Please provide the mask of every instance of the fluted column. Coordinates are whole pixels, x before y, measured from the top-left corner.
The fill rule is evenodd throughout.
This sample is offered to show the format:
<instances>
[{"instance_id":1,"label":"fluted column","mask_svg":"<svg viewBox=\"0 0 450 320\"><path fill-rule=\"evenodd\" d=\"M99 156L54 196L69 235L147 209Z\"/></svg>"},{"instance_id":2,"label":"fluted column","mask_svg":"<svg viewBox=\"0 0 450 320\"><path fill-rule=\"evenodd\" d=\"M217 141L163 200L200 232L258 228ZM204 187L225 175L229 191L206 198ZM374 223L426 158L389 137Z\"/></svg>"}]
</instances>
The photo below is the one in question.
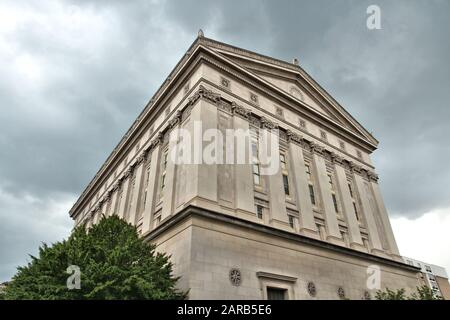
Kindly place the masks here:
<instances>
[{"instance_id":1,"label":"fluted column","mask_svg":"<svg viewBox=\"0 0 450 320\"><path fill-rule=\"evenodd\" d=\"M235 161L237 161L238 152L244 152L246 155L242 155L246 162L241 164L235 162L234 166L235 192L235 206L237 210L248 212L255 212L254 197L254 187L251 157L249 150L250 150L250 137L247 137L245 144L245 150L234 149ZM233 103L233 110L234 118L233 116L234 129L237 134L239 129L242 133L249 133L249 126L248 117L251 111ZM237 137L235 137L234 146L238 146L244 142L241 141L237 141Z\"/></svg>"},{"instance_id":2,"label":"fluted column","mask_svg":"<svg viewBox=\"0 0 450 320\"><path fill-rule=\"evenodd\" d=\"M276 173L272 174L266 175L266 180L268 184L270 215L269 214L270 219L269 223L273 226L291 231L292 230L289 224L286 208L286 196L284 190L282 174L280 164L276 169ZM277 157L279 161L280 154L278 149L275 154L267 154L268 150L264 152L260 152L259 157L262 169L264 164L270 164L269 157ZM267 119L263 118L262 117L261 122L263 130L266 129L271 130L276 128L276 125ZM268 145L273 142L268 141Z\"/></svg>"},{"instance_id":3,"label":"fluted column","mask_svg":"<svg viewBox=\"0 0 450 320\"><path fill-rule=\"evenodd\" d=\"M117 202L118 188L118 184L117 184L113 187L112 191L111 202L108 213L108 216L112 216L113 214L117 214Z\"/></svg>"},{"instance_id":4,"label":"fluted column","mask_svg":"<svg viewBox=\"0 0 450 320\"><path fill-rule=\"evenodd\" d=\"M312 152L313 156L313 160L317 175L320 194L322 201L322 205L324 213L326 223L327 235L327 241L331 242L336 244L343 245L342 237L340 232L339 227L338 221L333 202L332 195L329 184L329 180L326 167L325 160L322 154L323 150L321 147L311 143Z\"/></svg>"},{"instance_id":5,"label":"fluted column","mask_svg":"<svg viewBox=\"0 0 450 320\"><path fill-rule=\"evenodd\" d=\"M156 191L159 184L159 180L157 176L159 164L161 149L162 136L158 136L160 137L152 142L153 143L150 158L150 165L146 198L146 202L145 206L143 210L142 225L142 234L144 234L152 229L152 225L153 213L155 202Z\"/></svg>"},{"instance_id":6,"label":"fluted column","mask_svg":"<svg viewBox=\"0 0 450 320\"><path fill-rule=\"evenodd\" d=\"M349 188L345 170L342 164L342 159L336 155L332 155L339 193L340 193L342 206L343 211L347 225L349 238L350 247L361 251L365 251L360 231L360 227L356 215L354 211L353 203Z\"/></svg>"},{"instance_id":7,"label":"fluted column","mask_svg":"<svg viewBox=\"0 0 450 320\"><path fill-rule=\"evenodd\" d=\"M132 171L131 167L130 169L127 170L127 171L123 178L122 183L122 192L120 204L118 212L118 216L121 218L125 218L128 199L129 188Z\"/></svg>"},{"instance_id":8,"label":"fluted column","mask_svg":"<svg viewBox=\"0 0 450 320\"><path fill-rule=\"evenodd\" d=\"M174 210L174 205L175 199L174 199L176 187L175 189L176 180L175 182L177 165L176 165L175 161L177 153L177 146L179 137L179 133L177 129L179 129L179 125L181 121L181 112L179 111L169 123L169 130L173 130L170 133L168 149L168 154L166 171L164 192L161 216L161 221L173 214Z\"/></svg>"},{"instance_id":9,"label":"fluted column","mask_svg":"<svg viewBox=\"0 0 450 320\"><path fill-rule=\"evenodd\" d=\"M394 235L390 221L381 193L378 183L378 178L375 174L371 173L369 176L370 182L374 195L375 201L379 211L386 235L389 248L391 254L397 260L401 259L396 241Z\"/></svg>"},{"instance_id":10,"label":"fluted column","mask_svg":"<svg viewBox=\"0 0 450 320\"><path fill-rule=\"evenodd\" d=\"M314 217L313 209L309 192L309 186L307 178L305 164L302 147L300 145L302 142L302 138L292 132L288 131L287 133L289 144L290 163L291 163L290 168L295 186L297 205L300 212L299 231L303 234L315 238L319 238Z\"/></svg>"},{"instance_id":11,"label":"fluted column","mask_svg":"<svg viewBox=\"0 0 450 320\"><path fill-rule=\"evenodd\" d=\"M372 247L371 252L373 253L382 254L383 250L382 246L378 232L376 223L372 209L369 201L368 192L370 192L368 182L365 182L363 178L359 173L361 168L357 167L359 166L351 165L352 172L355 183L361 202L362 209L365 220L369 238Z\"/></svg>"},{"instance_id":12,"label":"fluted column","mask_svg":"<svg viewBox=\"0 0 450 320\"><path fill-rule=\"evenodd\" d=\"M136 174L135 189L130 200L131 202L130 211L128 220L131 224L135 225L137 221L136 220L138 210L140 210L141 189L143 183L145 170L144 170L146 155L145 153L139 157L136 162Z\"/></svg>"}]
</instances>

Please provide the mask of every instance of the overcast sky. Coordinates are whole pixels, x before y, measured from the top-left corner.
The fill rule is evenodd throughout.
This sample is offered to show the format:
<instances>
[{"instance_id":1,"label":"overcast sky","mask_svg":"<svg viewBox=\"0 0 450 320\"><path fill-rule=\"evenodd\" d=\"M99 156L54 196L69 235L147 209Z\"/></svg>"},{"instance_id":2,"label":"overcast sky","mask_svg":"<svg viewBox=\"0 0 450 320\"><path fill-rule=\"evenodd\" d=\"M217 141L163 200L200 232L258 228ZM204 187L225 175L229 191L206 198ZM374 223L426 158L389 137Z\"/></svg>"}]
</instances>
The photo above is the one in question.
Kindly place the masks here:
<instances>
[{"instance_id":1,"label":"overcast sky","mask_svg":"<svg viewBox=\"0 0 450 320\"><path fill-rule=\"evenodd\" d=\"M40 242L53 242L67 237L72 226L68 211L141 110L196 37L199 27L204 30L205 36L287 61L297 56L302 67L331 94L381 142L372 159L380 176L380 184L402 254L450 268L450 143L450 66L449 59L450 1L260 1L69 1L15 1L1 0L0 5L0 281L9 280L17 266L26 263L28 254L36 254ZM381 9L381 30L368 30L366 26L366 7L376 3Z\"/></svg>"}]
</instances>

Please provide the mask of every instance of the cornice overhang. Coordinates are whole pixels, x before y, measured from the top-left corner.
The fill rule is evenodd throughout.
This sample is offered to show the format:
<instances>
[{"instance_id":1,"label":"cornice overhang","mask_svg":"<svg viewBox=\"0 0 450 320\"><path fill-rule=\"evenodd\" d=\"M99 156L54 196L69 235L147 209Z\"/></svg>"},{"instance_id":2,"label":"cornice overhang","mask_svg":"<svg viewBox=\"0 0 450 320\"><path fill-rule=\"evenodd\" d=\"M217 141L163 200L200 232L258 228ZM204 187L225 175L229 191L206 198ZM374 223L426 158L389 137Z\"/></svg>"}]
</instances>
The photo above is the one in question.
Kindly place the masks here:
<instances>
[{"instance_id":1,"label":"cornice overhang","mask_svg":"<svg viewBox=\"0 0 450 320\"><path fill-rule=\"evenodd\" d=\"M129 142L134 136L134 134L147 119L156 112L161 103L167 95L169 90L172 86L175 83L179 80L180 76L196 57L199 49L199 38L197 38L191 45L187 51L172 70L167 78L160 86L122 138L97 172L76 202L69 211L70 218L71 216L72 218L79 204L87 193L91 190L98 178L106 172L116 158L118 154L120 154L129 146Z\"/></svg>"},{"instance_id":2,"label":"cornice overhang","mask_svg":"<svg viewBox=\"0 0 450 320\"><path fill-rule=\"evenodd\" d=\"M176 65L164 82L160 86L122 138L109 156L69 211L70 217L73 217L75 212L84 201L87 194L104 182L105 174L112 166L116 164L119 155L123 156L127 148L131 146L138 130L142 129L144 124L162 107L165 98L170 95L170 91L180 79L188 68L193 68L202 62L202 59L198 59L195 64L191 63L198 58L201 53L206 53L235 69L262 85L268 87L279 95L278 96L269 92L273 98L278 100L282 97L295 104L301 104L306 109L316 116L332 125L327 128L334 131L333 126L338 126L345 132L349 134L358 141L371 148L376 149L376 146L338 123L324 116L319 112L305 104L300 102L296 99L270 83L239 65L223 55L207 47L209 42L221 43L214 40L202 37L198 37L191 45L187 51ZM267 57L271 61L275 61L286 68L289 64L280 60ZM298 67L292 65L287 68L294 70ZM249 53L250 51L238 48ZM222 45L229 46L227 44Z\"/></svg>"},{"instance_id":3,"label":"cornice overhang","mask_svg":"<svg viewBox=\"0 0 450 320\"><path fill-rule=\"evenodd\" d=\"M271 68L277 68L300 76L324 98L330 105L334 106L336 111L340 113L340 115L355 126L358 131L376 147L379 141L369 132L349 113L318 83L300 66L267 56L248 50L207 38L201 38L199 42L214 48L215 51L223 53L225 55L233 56L240 59L246 60L265 65Z\"/></svg>"},{"instance_id":4,"label":"cornice overhang","mask_svg":"<svg viewBox=\"0 0 450 320\"><path fill-rule=\"evenodd\" d=\"M413 272L420 272L420 268L398 261L345 247L312 238L299 234L286 231L262 224L233 216L202 208L190 205L162 222L157 228L142 235L144 241L151 241L155 240L164 233L182 223L189 218L198 217L222 223L229 224L251 230L298 243L315 247L333 252L336 252L357 258L368 260L376 263L390 266Z\"/></svg>"},{"instance_id":5,"label":"cornice overhang","mask_svg":"<svg viewBox=\"0 0 450 320\"><path fill-rule=\"evenodd\" d=\"M229 66L234 68L259 84L271 90L272 92L268 91L264 91L264 93L281 102L280 97L290 102L290 105L301 106L296 108L296 111L302 112L302 108L308 111L308 112L316 117L315 121L323 122L328 124L328 129L335 132L340 135L344 132L355 140L358 141L362 148L369 152L373 152L377 148L377 144L370 141L365 137L357 134L334 120L324 115L305 103L297 99L281 89L272 84L271 83L243 67L226 57L216 52L209 48L199 45L209 53ZM338 127L342 132L337 131L334 127ZM276 91L277 95L271 93Z\"/></svg>"}]
</instances>

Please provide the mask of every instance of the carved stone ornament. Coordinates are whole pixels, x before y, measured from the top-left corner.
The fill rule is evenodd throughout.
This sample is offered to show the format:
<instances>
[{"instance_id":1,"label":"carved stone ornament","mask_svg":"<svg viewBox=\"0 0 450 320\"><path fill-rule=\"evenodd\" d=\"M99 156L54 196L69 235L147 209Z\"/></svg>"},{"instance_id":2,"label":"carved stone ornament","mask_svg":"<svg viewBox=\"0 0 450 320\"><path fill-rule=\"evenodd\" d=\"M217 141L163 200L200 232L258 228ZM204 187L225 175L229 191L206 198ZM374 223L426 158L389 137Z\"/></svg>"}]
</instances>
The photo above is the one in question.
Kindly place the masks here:
<instances>
[{"instance_id":1,"label":"carved stone ornament","mask_svg":"<svg viewBox=\"0 0 450 320\"><path fill-rule=\"evenodd\" d=\"M317 153L315 154L323 155L324 148L320 146L313 142L310 142L309 144L312 152Z\"/></svg>"},{"instance_id":2,"label":"carved stone ornament","mask_svg":"<svg viewBox=\"0 0 450 320\"><path fill-rule=\"evenodd\" d=\"M278 128L278 125L275 123L264 117L260 117L262 118L260 119L262 128L273 129Z\"/></svg>"},{"instance_id":3,"label":"carved stone ornament","mask_svg":"<svg viewBox=\"0 0 450 320\"><path fill-rule=\"evenodd\" d=\"M288 141L297 142L295 143L301 144L303 140L302 136L295 133L290 130L287 130L286 133L287 137L287 141Z\"/></svg>"},{"instance_id":4,"label":"carved stone ornament","mask_svg":"<svg viewBox=\"0 0 450 320\"><path fill-rule=\"evenodd\" d=\"M350 168L350 169L352 172L361 173L362 169L362 167L352 162L349 164Z\"/></svg>"},{"instance_id":5,"label":"carved stone ornament","mask_svg":"<svg viewBox=\"0 0 450 320\"><path fill-rule=\"evenodd\" d=\"M340 299L344 299L346 298L345 294L345 290L341 287L339 287L337 292Z\"/></svg>"},{"instance_id":6,"label":"carved stone ornament","mask_svg":"<svg viewBox=\"0 0 450 320\"><path fill-rule=\"evenodd\" d=\"M242 278L240 270L236 268L232 268L229 273L229 279L232 285L235 286L240 286L242 281Z\"/></svg>"},{"instance_id":7,"label":"carved stone ornament","mask_svg":"<svg viewBox=\"0 0 450 320\"><path fill-rule=\"evenodd\" d=\"M214 103L214 104L220 101L221 98L219 94L215 93L212 91L205 88L204 86L200 85L199 89L191 96L188 100L191 105L195 103L198 99L202 98Z\"/></svg>"},{"instance_id":8,"label":"carved stone ornament","mask_svg":"<svg viewBox=\"0 0 450 320\"><path fill-rule=\"evenodd\" d=\"M333 163L343 164L343 158L335 153L331 152L330 154L331 160Z\"/></svg>"},{"instance_id":9,"label":"carved stone ornament","mask_svg":"<svg viewBox=\"0 0 450 320\"><path fill-rule=\"evenodd\" d=\"M369 180L374 182L378 182L379 177L378 176L376 173L369 171L367 171L367 173Z\"/></svg>"},{"instance_id":10,"label":"carved stone ornament","mask_svg":"<svg viewBox=\"0 0 450 320\"><path fill-rule=\"evenodd\" d=\"M314 282L308 282L307 286L307 290L310 296L315 297L317 293L317 290L315 285Z\"/></svg>"},{"instance_id":11,"label":"carved stone ornament","mask_svg":"<svg viewBox=\"0 0 450 320\"><path fill-rule=\"evenodd\" d=\"M247 119L248 119L251 113L251 110L239 105L234 102L233 101L231 106L233 114L236 114L241 116Z\"/></svg>"},{"instance_id":12,"label":"carved stone ornament","mask_svg":"<svg viewBox=\"0 0 450 320\"><path fill-rule=\"evenodd\" d=\"M181 122L182 114L183 113L179 110L178 110L175 115L174 118L171 119L168 124L170 129L174 127L179 123Z\"/></svg>"}]
</instances>

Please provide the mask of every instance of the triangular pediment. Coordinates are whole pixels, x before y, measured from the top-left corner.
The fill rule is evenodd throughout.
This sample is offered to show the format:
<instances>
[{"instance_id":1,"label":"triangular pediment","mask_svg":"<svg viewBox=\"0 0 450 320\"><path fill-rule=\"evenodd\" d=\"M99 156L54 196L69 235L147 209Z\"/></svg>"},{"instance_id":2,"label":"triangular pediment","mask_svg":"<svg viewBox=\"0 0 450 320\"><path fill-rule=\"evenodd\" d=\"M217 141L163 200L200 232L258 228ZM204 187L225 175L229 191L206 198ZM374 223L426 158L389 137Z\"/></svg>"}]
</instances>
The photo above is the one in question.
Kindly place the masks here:
<instances>
[{"instance_id":1,"label":"triangular pediment","mask_svg":"<svg viewBox=\"0 0 450 320\"><path fill-rule=\"evenodd\" d=\"M357 135L376 147L378 141L360 124L336 101L300 67L292 64L229 45L209 39L204 38L202 44L218 55L244 69L255 77L280 90L288 97L299 102L299 105L313 110L322 116L327 118Z\"/></svg>"},{"instance_id":2,"label":"triangular pediment","mask_svg":"<svg viewBox=\"0 0 450 320\"><path fill-rule=\"evenodd\" d=\"M278 88L284 91L291 96L296 99L304 103L323 115L332 119L336 121L340 122L340 120L328 110L319 104L314 97L310 94L294 80L286 78L282 78L274 75L269 75L256 71L252 71L256 74Z\"/></svg>"}]
</instances>

